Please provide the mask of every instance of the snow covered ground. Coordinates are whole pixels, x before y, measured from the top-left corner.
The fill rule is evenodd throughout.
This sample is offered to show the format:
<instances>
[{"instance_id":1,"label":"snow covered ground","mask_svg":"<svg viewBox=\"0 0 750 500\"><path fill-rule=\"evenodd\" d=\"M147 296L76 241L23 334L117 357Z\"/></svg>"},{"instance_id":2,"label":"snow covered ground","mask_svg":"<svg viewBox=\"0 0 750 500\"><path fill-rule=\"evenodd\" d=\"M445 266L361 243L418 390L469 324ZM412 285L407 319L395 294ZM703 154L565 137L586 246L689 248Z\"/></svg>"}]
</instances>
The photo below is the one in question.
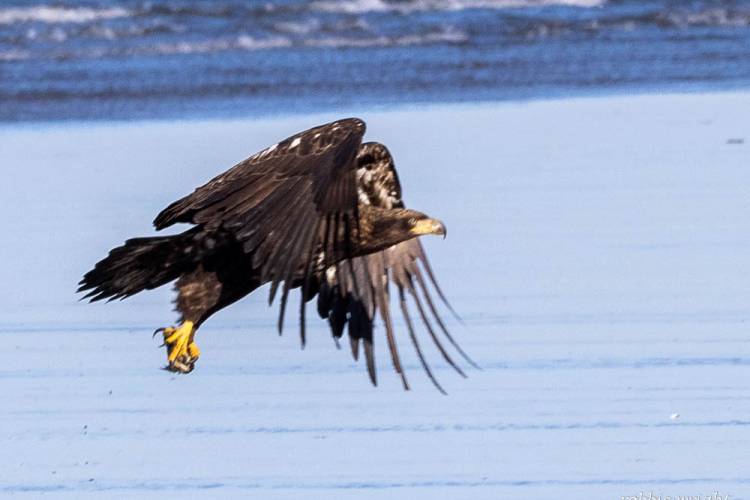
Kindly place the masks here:
<instances>
[{"instance_id":1,"label":"snow covered ground","mask_svg":"<svg viewBox=\"0 0 750 500\"><path fill-rule=\"evenodd\" d=\"M333 347L324 325L310 313L311 339L302 352L292 325L280 339L261 292L206 322L198 338L204 354L194 374L178 377L159 370L165 357L149 333L173 322L169 289L151 292L122 303L87 305L73 295L78 278L110 248L130 236L150 234L150 221L162 207L250 153L332 116L304 116L258 121L170 122L1 128L0 133L1 197L4 216L0 272L0 496L70 498L489 498L559 499L729 495L731 499L750 498L750 354L750 146L749 93L620 97L373 112L352 110L368 122L368 139L384 141L395 154L408 204L446 221L449 238L424 240L440 279L467 326L452 324L455 335L484 369L461 380L432 353L431 359L450 396L440 396L423 377L400 325L402 354L406 357L413 390L405 394L391 370L382 337L377 345L381 387L371 388L362 367Z\"/></svg>"}]
</instances>

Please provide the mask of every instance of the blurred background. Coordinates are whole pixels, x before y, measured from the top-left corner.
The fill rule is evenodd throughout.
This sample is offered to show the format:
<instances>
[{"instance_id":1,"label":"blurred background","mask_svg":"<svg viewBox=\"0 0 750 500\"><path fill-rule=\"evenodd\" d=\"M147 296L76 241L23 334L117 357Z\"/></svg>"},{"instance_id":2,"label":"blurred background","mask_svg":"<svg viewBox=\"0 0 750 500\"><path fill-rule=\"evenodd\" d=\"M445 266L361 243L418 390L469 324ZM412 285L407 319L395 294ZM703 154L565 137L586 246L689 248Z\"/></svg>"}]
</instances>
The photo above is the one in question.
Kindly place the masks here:
<instances>
[{"instance_id":1,"label":"blurred background","mask_svg":"<svg viewBox=\"0 0 750 500\"><path fill-rule=\"evenodd\" d=\"M95 1L88 0L52 1L4 0L0 6L0 118L1 122L250 116L343 109L361 105L375 107L406 103L525 99L603 93L732 89L750 84L750 29L750 2L739 0L273 0L251 2L235 0Z\"/></svg>"}]
</instances>

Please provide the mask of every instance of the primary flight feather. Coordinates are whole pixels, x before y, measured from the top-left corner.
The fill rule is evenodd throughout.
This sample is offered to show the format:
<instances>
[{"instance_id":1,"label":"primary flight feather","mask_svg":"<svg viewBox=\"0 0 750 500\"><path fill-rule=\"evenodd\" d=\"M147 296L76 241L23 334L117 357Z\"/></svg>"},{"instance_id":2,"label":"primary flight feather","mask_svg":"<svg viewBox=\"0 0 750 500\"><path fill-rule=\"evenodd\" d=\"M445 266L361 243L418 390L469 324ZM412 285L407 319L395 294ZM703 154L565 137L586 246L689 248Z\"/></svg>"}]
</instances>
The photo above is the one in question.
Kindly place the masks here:
<instances>
[{"instance_id":1,"label":"primary flight feather","mask_svg":"<svg viewBox=\"0 0 750 500\"><path fill-rule=\"evenodd\" d=\"M319 316L328 319L335 340L347 330L355 360L362 348L371 382L377 383L373 349L373 324L378 313L383 321L393 365L408 390L408 385L399 356L389 308L389 283L394 283L412 344L429 378L442 391L423 355L406 302L412 300L430 337L446 361L463 375L438 337L442 334L462 356L470 362L450 335L438 313L429 290L429 281L447 306L417 236L446 233L443 223L404 206L393 160L385 145L363 141L365 122L352 117L309 129L255 154L164 209L153 221L157 231L180 222L194 225L179 235L130 239L114 250L83 277L79 288L91 301L120 299L176 281L176 307L181 316L178 327L160 328L167 349L168 371L190 373L201 353L194 341L196 331L209 316L270 282L269 304L280 294L279 332L281 333L289 291L300 289L300 335L305 343L305 304L317 295Z\"/></svg>"}]
</instances>

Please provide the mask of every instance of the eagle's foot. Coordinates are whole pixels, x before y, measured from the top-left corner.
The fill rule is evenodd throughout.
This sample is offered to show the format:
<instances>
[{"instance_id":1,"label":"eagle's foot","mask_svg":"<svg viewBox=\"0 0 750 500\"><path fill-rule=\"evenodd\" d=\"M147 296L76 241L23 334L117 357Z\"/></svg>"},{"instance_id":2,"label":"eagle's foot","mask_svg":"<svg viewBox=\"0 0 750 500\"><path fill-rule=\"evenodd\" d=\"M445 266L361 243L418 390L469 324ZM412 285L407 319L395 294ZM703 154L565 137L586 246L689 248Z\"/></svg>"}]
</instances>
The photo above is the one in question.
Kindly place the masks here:
<instances>
[{"instance_id":1,"label":"eagle's foot","mask_svg":"<svg viewBox=\"0 0 750 500\"><path fill-rule=\"evenodd\" d=\"M178 327L170 327L159 329L154 333L162 332L164 340L164 345L167 349L167 355L168 365L163 368L176 373L189 373L193 371L196 362L200 355L200 351L194 340L195 331L193 322L187 321Z\"/></svg>"}]
</instances>

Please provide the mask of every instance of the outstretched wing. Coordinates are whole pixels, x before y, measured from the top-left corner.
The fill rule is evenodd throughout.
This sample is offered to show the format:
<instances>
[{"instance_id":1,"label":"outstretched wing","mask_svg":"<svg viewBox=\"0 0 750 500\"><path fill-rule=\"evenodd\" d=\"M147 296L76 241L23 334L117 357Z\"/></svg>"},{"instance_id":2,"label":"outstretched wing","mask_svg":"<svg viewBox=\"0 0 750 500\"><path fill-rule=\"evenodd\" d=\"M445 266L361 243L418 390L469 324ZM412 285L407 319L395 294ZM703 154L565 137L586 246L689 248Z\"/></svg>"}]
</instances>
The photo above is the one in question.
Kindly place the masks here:
<instances>
[{"instance_id":1,"label":"outstretched wing","mask_svg":"<svg viewBox=\"0 0 750 500\"><path fill-rule=\"evenodd\" d=\"M347 328L354 359L358 358L361 344L364 352L369 375L373 384L377 384L373 346L373 323L377 314L382 317L394 368L400 374L404 387L408 389L408 384L399 355L390 310L389 284L394 283L403 316L413 345L424 369L430 379L440 391L444 392L435 378L423 353L411 318L408 301L413 302L427 332L444 359L461 375L466 376L446 350L436 329L444 336L467 362L476 366L455 341L440 316L430 291L430 285L448 308L453 312L438 284L419 240L413 239L398 244L377 253L352 259L351 264L338 264L336 269L332 267L321 281L318 297L318 313L328 319L335 339L339 339ZM357 186L360 203L369 204L383 208L403 208L403 203L400 185L392 158L386 147L377 143L366 143L361 146L357 159ZM344 265L351 267L346 272L340 268Z\"/></svg>"},{"instance_id":2,"label":"outstretched wing","mask_svg":"<svg viewBox=\"0 0 750 500\"><path fill-rule=\"evenodd\" d=\"M154 224L158 231L180 221L229 231L241 242L246 253L252 254L253 266L258 269L262 280L271 282L270 303L280 283L284 283L281 318L289 290L302 269L305 276L312 272L315 258L323 252L330 253L335 248L340 252L348 247L357 222L356 156L366 127L362 120L350 118L313 128L288 138L248 158L185 197L171 204L156 217Z\"/></svg>"}]
</instances>

